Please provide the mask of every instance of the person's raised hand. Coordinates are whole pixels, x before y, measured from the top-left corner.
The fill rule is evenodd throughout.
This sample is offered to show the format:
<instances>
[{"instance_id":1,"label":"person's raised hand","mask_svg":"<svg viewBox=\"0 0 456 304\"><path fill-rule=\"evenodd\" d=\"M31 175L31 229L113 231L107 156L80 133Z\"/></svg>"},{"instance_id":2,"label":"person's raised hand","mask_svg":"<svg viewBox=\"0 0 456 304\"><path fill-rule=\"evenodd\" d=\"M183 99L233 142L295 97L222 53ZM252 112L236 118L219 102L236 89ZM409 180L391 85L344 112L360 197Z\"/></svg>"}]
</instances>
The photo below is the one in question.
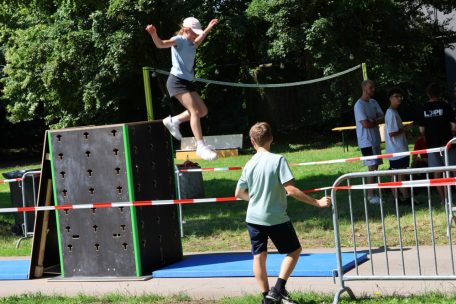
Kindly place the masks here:
<instances>
[{"instance_id":1,"label":"person's raised hand","mask_svg":"<svg viewBox=\"0 0 456 304\"><path fill-rule=\"evenodd\" d=\"M209 23L207 27L210 29L213 28L217 23L218 25L218 19L212 19Z\"/></svg>"},{"instance_id":2,"label":"person's raised hand","mask_svg":"<svg viewBox=\"0 0 456 304\"><path fill-rule=\"evenodd\" d=\"M156 29L154 25L150 24L146 26L145 30L151 34L152 34L156 33Z\"/></svg>"}]
</instances>

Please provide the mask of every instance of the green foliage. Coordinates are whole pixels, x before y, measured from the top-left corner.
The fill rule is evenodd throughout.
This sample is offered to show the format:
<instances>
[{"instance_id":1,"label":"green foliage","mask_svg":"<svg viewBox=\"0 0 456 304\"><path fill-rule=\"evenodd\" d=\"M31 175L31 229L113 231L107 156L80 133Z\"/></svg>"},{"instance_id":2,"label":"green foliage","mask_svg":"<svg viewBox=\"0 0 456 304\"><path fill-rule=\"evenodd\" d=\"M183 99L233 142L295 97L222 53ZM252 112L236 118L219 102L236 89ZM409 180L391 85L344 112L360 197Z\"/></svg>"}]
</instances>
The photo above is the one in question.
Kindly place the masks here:
<instances>
[{"instance_id":1,"label":"green foliage","mask_svg":"<svg viewBox=\"0 0 456 304\"><path fill-rule=\"evenodd\" d=\"M256 25L265 27L265 34L257 39L267 38L266 47L258 47L259 57L269 58L272 62L280 62L297 67L297 71L287 69L281 73L274 70L261 72L277 75L270 80L276 80L284 74L292 75L294 82L304 72L305 78L310 79L332 74L363 62L367 63L369 77L377 82L379 89L376 98L385 102L385 90L393 85L403 85L407 90L414 105L405 105L412 109L425 100L424 87L431 81L444 82L443 50L446 40L437 38L447 35L443 27L436 26L431 15L427 15L422 9L423 5L429 4L446 11L456 8L450 1L404 1L382 0L358 1L314 1L284 0L280 1L252 0L246 12ZM352 107L359 94L359 79L340 78L336 81L325 83L311 89L309 93L296 93L301 97L299 105L291 107L302 115L302 126L333 126L353 123ZM270 106L270 116L275 125L287 128L299 127L299 120L276 117L276 107ZM276 97L266 96L267 104L282 105L288 101ZM315 117L322 118L319 122Z\"/></svg>"},{"instance_id":2,"label":"green foliage","mask_svg":"<svg viewBox=\"0 0 456 304\"><path fill-rule=\"evenodd\" d=\"M383 0L356 1L282 0L180 0L176 1L150 0L114 0L107 2L88 0L42 1L0 0L0 65L4 55L3 101L7 106L10 121L16 122L42 117L48 125L57 127L118 122L145 119L145 109L141 68L146 65L168 70L171 64L169 50L156 49L144 29L148 23L156 24L160 38L166 39L173 36L183 18L192 15L198 17L204 26L214 17L220 21L198 51L195 65L197 77L234 82L281 83L317 78L347 69L363 62L367 63L369 77L377 81L379 89L377 99L384 101L384 91L390 86L400 84L410 93L411 109L424 100L424 88L429 81L443 81L445 73L443 63L443 49L450 33L433 22L433 17L421 9L423 5L432 5L446 13L456 8L454 1L405 1ZM203 123L205 134L237 132L245 131L251 123L260 120L269 120L279 133L289 133L293 131L330 129L333 125L352 124L352 105L359 95L360 70L352 75L305 88L276 90L235 89L226 87L201 85L198 90L209 106L209 123ZM153 94L155 118L182 111L181 106L167 97L164 77L153 79Z\"/></svg>"},{"instance_id":3,"label":"green foliage","mask_svg":"<svg viewBox=\"0 0 456 304\"><path fill-rule=\"evenodd\" d=\"M2 40L5 45L6 73L7 77L3 78L4 95L11 121L29 120L38 115L43 117L48 125L59 127L114 122L127 118L123 114L142 110L144 105L135 101L142 96L141 68L145 63L144 51L150 39L144 30L149 15L159 15L165 8L161 1L112 1L108 4L100 1L71 1L67 0L52 3L36 1L31 3L23 2L14 3L21 8L16 11L11 9L4 11L4 20L9 19L3 23ZM9 4L2 5L11 8ZM22 21L24 16L27 22Z\"/></svg>"}]
</instances>

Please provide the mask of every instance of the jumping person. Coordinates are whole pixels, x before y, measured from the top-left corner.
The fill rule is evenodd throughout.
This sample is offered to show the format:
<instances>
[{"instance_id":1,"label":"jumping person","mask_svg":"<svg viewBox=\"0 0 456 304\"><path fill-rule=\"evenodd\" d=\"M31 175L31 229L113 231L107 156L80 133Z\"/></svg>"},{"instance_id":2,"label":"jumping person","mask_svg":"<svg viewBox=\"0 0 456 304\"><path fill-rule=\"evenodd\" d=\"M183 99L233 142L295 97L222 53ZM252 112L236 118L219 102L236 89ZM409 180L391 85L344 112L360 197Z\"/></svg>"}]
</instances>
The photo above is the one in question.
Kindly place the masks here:
<instances>
[{"instance_id":1,"label":"jumping person","mask_svg":"<svg viewBox=\"0 0 456 304\"><path fill-rule=\"evenodd\" d=\"M167 82L167 89L171 97L176 97L179 101L187 110L175 116L170 116L164 119L163 123L177 140L183 139L179 129L180 123L190 121L190 125L197 144L196 154L205 160L215 160L217 155L205 142L203 138L200 118L207 115L208 110L205 104L194 88L192 81L194 77L194 65L196 53L196 49L203 41L214 26L218 23L217 19L211 20L206 28L202 30L200 22L194 17L189 17L184 20L181 28L177 34L168 40L163 40L159 38L157 31L154 25L147 25L146 30L150 35L154 43L157 48L171 48L172 66Z\"/></svg>"},{"instance_id":2,"label":"jumping person","mask_svg":"<svg viewBox=\"0 0 456 304\"><path fill-rule=\"evenodd\" d=\"M375 83L371 80L366 80L361 83L362 95L355 104L354 108L354 112L356 123L356 129L358 145L363 156L368 156L381 154L380 146L381 140L379 129L379 124L383 122L384 118L384 114L377 101L371 98L375 92ZM383 163L381 159L373 159L371 160L364 160L363 163L367 166L369 171L376 171L379 165ZM374 189L368 189L368 199L370 203L375 204L381 203L379 197L374 194ZM371 177L368 178L368 183L373 183L374 179Z\"/></svg>"},{"instance_id":3,"label":"jumping person","mask_svg":"<svg viewBox=\"0 0 456 304\"><path fill-rule=\"evenodd\" d=\"M285 289L285 285L299 258L302 249L298 238L291 222L287 214L287 194L298 200L317 207L330 207L330 197L324 197L318 200L307 195L294 186L294 178L286 160L283 156L271 153L270 148L273 138L269 124L262 122L252 126L249 133L250 139L256 153L245 165L235 191L235 196L249 202L246 217L246 225L250 236L253 259L253 269L255 277L263 295L262 303L294 303ZM282 263L277 283L270 290L266 266L268 237L273 242L279 252L286 255Z\"/></svg>"}]
</instances>

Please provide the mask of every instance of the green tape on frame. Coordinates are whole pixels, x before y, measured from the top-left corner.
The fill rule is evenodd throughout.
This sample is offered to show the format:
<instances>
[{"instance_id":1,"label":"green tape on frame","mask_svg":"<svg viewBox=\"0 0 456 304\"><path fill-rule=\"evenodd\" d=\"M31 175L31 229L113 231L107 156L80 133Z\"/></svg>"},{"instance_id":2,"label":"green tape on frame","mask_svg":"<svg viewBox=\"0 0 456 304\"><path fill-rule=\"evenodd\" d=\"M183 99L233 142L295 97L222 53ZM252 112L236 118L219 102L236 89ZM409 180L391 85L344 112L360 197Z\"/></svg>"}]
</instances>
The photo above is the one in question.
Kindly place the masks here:
<instances>
[{"instance_id":1,"label":"green tape on frame","mask_svg":"<svg viewBox=\"0 0 456 304\"><path fill-rule=\"evenodd\" d=\"M53 189L54 201L54 206L58 206L58 200L56 188L54 169L53 151L52 140L52 133L48 131L48 140L49 154L49 158L51 166L51 172ZM63 250L60 232L60 228L58 210L55 210L56 222L57 234L59 247L59 255L60 261L61 273L62 279L64 276L64 271L63 254Z\"/></svg>"},{"instance_id":2,"label":"green tape on frame","mask_svg":"<svg viewBox=\"0 0 456 304\"><path fill-rule=\"evenodd\" d=\"M128 129L127 125L122 125L124 145L125 158L127 178L129 198L131 202L135 201L132 170L131 163L131 158ZM142 274L141 258L140 254L139 237L136 212L136 207L131 206L130 209L131 218L132 234L136 271L137 276L141 276Z\"/></svg>"}]
</instances>

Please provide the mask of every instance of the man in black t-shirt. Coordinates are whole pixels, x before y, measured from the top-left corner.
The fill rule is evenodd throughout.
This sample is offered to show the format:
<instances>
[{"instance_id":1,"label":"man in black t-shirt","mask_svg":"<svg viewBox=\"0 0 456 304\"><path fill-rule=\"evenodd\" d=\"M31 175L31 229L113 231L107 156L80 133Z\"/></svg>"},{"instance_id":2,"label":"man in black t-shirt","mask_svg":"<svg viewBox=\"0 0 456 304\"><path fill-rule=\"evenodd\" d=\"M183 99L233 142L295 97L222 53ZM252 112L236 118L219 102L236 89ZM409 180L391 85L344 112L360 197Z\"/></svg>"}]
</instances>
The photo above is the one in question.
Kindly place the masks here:
<instances>
[{"instance_id":1,"label":"man in black t-shirt","mask_svg":"<svg viewBox=\"0 0 456 304\"><path fill-rule=\"evenodd\" d=\"M420 133L425 137L427 148L444 147L456 132L456 121L454 112L448 103L441 100L441 91L439 86L432 82L427 88L426 92L429 99L429 101L424 105L419 118L419 125ZM428 154L428 167L435 167L444 166L445 162L444 157L438 152ZM451 149L449 152L449 165L452 165L456 164L456 149ZM437 187L442 203L446 202L443 187ZM437 178L441 177L441 173L435 173L433 178Z\"/></svg>"}]
</instances>

